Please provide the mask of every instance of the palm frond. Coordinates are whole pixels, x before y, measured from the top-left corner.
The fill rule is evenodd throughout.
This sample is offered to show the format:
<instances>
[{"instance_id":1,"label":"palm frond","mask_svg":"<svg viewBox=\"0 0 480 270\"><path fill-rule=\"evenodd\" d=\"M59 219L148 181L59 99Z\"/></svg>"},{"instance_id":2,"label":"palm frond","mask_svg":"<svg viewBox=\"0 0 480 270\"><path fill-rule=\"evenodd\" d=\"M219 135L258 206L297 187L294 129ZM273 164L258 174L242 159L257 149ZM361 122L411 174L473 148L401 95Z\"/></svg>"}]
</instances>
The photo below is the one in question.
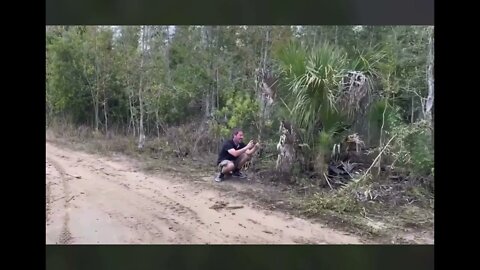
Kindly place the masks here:
<instances>
[{"instance_id":1,"label":"palm frond","mask_svg":"<svg viewBox=\"0 0 480 270\"><path fill-rule=\"evenodd\" d=\"M297 127L307 130L306 138L311 138L305 143L312 143L312 139L316 138L319 131L318 126L320 122L325 130L335 130L336 123L341 117L336 105L337 96L339 91L339 86L346 70L348 69L346 53L342 50L327 43L325 43L308 51L300 48L298 44L294 44L280 51L279 60L281 69L290 91L294 97L291 101L291 113Z\"/></svg>"}]
</instances>

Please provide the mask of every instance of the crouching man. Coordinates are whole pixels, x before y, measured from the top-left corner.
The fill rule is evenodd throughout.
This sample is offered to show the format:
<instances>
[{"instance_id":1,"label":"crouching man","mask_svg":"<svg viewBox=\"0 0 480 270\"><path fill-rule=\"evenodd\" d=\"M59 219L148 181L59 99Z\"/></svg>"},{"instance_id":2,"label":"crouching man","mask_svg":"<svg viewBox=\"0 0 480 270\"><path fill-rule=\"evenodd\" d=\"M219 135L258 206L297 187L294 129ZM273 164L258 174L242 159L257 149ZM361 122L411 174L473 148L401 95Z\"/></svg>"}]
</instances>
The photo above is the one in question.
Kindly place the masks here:
<instances>
[{"instance_id":1,"label":"crouching man","mask_svg":"<svg viewBox=\"0 0 480 270\"><path fill-rule=\"evenodd\" d=\"M243 142L244 135L242 129L234 129L232 133L232 139L225 142L222 148L219 153L217 163L219 171L216 176L215 179L216 182L220 182L224 180L226 175L230 174L235 177L246 178L246 175L240 171L243 165L249 160L259 147L259 142L255 143L251 140L246 146Z\"/></svg>"}]
</instances>

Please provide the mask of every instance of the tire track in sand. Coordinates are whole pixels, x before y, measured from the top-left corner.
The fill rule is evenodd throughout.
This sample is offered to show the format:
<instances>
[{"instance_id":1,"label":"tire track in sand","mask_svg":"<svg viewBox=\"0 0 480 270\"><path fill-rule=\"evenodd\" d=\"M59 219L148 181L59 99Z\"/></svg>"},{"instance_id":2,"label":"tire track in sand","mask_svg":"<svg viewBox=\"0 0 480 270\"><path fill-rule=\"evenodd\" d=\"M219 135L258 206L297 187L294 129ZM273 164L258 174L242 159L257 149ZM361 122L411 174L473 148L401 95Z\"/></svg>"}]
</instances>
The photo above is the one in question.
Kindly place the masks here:
<instances>
[{"instance_id":1,"label":"tire track in sand","mask_svg":"<svg viewBox=\"0 0 480 270\"><path fill-rule=\"evenodd\" d=\"M50 164L52 164L54 168L60 175L61 180L63 189L64 196L63 198L64 202L63 206L64 216L63 223L63 227L58 240L58 244L67 244L71 243L72 239L71 234L69 230L69 217L68 210L70 197L69 196L70 194L68 184L66 179L67 175L64 168L56 161L50 157L48 157L47 160ZM48 203L51 204L51 196L50 187L52 184L51 182L47 184L47 191L48 191L47 195Z\"/></svg>"}]
</instances>

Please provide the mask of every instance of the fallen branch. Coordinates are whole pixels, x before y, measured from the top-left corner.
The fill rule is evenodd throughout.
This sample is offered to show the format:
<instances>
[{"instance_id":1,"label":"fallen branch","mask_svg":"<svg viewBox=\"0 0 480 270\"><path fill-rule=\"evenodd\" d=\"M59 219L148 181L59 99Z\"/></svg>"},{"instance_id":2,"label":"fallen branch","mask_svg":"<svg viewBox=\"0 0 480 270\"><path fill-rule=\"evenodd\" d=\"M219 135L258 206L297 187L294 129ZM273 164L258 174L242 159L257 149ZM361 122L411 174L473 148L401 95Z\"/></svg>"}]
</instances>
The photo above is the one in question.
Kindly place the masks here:
<instances>
[{"instance_id":1,"label":"fallen branch","mask_svg":"<svg viewBox=\"0 0 480 270\"><path fill-rule=\"evenodd\" d=\"M373 222L373 220L367 217L367 214L364 206L363 209L364 217L368 220Z\"/></svg>"},{"instance_id":2,"label":"fallen branch","mask_svg":"<svg viewBox=\"0 0 480 270\"><path fill-rule=\"evenodd\" d=\"M61 199L65 198L65 196L63 196L54 200L50 201L50 203L52 203Z\"/></svg>"},{"instance_id":3,"label":"fallen branch","mask_svg":"<svg viewBox=\"0 0 480 270\"><path fill-rule=\"evenodd\" d=\"M210 207L208 208L216 210L223 208L225 208L228 204L228 203L221 201L217 201Z\"/></svg>"},{"instance_id":4,"label":"fallen branch","mask_svg":"<svg viewBox=\"0 0 480 270\"><path fill-rule=\"evenodd\" d=\"M333 189L328 179L328 178L324 172L324 176L327 182L327 183L331 189L332 191Z\"/></svg>"},{"instance_id":5,"label":"fallen branch","mask_svg":"<svg viewBox=\"0 0 480 270\"><path fill-rule=\"evenodd\" d=\"M397 135L396 133L387 143L380 152L374 160L371 165L365 172L363 176L357 181L355 182L358 182L364 179L368 174L372 168L377 162L380 157L390 143Z\"/></svg>"},{"instance_id":6,"label":"fallen branch","mask_svg":"<svg viewBox=\"0 0 480 270\"><path fill-rule=\"evenodd\" d=\"M241 206L227 206L224 208L229 209L239 209L245 207L243 206L239 205Z\"/></svg>"},{"instance_id":7,"label":"fallen branch","mask_svg":"<svg viewBox=\"0 0 480 270\"><path fill-rule=\"evenodd\" d=\"M75 178L80 179L81 179L81 176L79 175L75 175L67 173L67 175L68 175Z\"/></svg>"}]
</instances>

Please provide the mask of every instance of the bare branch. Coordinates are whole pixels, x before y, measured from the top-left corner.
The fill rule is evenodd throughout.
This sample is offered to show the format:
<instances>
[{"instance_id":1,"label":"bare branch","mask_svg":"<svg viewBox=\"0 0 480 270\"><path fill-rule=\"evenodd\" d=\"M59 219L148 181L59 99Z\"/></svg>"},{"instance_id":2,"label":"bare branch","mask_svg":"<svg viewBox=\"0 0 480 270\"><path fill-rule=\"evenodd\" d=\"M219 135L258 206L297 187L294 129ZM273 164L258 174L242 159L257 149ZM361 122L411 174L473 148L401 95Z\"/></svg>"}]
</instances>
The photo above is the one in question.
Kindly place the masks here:
<instances>
[{"instance_id":1,"label":"bare branch","mask_svg":"<svg viewBox=\"0 0 480 270\"><path fill-rule=\"evenodd\" d=\"M397 135L396 133L387 143L380 152L374 160L371 165L365 172L363 176L356 182L358 182L364 179L372 168L377 162L380 157L390 143Z\"/></svg>"}]
</instances>

